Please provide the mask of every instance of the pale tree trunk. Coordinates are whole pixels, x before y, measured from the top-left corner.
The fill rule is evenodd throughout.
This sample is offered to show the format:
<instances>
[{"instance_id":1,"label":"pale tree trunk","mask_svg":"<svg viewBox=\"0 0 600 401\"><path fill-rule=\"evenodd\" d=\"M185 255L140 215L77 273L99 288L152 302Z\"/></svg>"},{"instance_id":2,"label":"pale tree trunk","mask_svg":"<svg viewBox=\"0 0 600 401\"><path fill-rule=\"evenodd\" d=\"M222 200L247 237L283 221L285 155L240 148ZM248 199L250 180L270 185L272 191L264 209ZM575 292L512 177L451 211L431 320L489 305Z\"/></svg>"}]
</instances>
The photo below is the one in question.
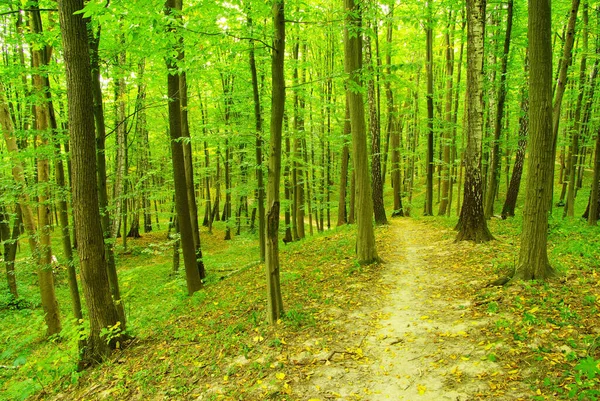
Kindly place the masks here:
<instances>
[{"instance_id":1,"label":"pale tree trunk","mask_svg":"<svg viewBox=\"0 0 600 401\"><path fill-rule=\"evenodd\" d=\"M127 127L125 119L125 101L126 85L124 77L122 76L116 80L115 96L116 138L116 160L115 179L113 197L115 205L114 217L112 221L111 236L113 240L117 238L121 228L122 217L125 200L125 195L124 191L125 185L127 143L126 145ZM117 59L119 65L125 65L126 59L125 51L120 53ZM122 38L120 43L124 43L124 38ZM127 234L123 231L123 238Z\"/></svg>"},{"instance_id":2,"label":"pale tree trunk","mask_svg":"<svg viewBox=\"0 0 600 401\"><path fill-rule=\"evenodd\" d=\"M358 229L356 245L357 258L359 263L366 264L379 261L376 248L372 217L373 213L373 207L371 193L371 185L369 180L366 131L365 127L364 106L361 93L357 90L361 84L360 72L361 68L361 47L360 34L356 31L360 26L360 10L353 0L344 0L345 12L344 46L345 50L345 71L349 76L347 84L347 94L349 101L350 115L352 131L353 147L352 152L355 180L356 214Z\"/></svg>"},{"instance_id":3,"label":"pale tree trunk","mask_svg":"<svg viewBox=\"0 0 600 401\"><path fill-rule=\"evenodd\" d=\"M196 259L196 252L193 235L187 193L187 186L185 174L185 165L182 138L182 130L179 74L173 72L177 70L176 60L168 57L167 62L168 75L169 121L170 140L175 190L175 202L181 238L181 245L183 256L188 294L191 295L202 288L202 282ZM166 13L170 14L173 10L181 10L182 5L180 0L166 0ZM169 26L169 32L175 34L176 30L175 26Z\"/></svg>"},{"instance_id":4,"label":"pale tree trunk","mask_svg":"<svg viewBox=\"0 0 600 401\"><path fill-rule=\"evenodd\" d=\"M452 112L453 90L454 52L453 41L454 37L453 33L455 25L452 11L450 11L449 20L447 27L447 31L445 34L445 47L446 63L445 76L446 84L444 117L445 117L446 126L443 132L442 145L442 153L443 157L441 175L442 175L441 198L439 206L438 215L442 216L446 214L446 211L449 206L451 171L451 150L453 125L452 120L453 116Z\"/></svg>"},{"instance_id":5,"label":"pale tree trunk","mask_svg":"<svg viewBox=\"0 0 600 401\"><path fill-rule=\"evenodd\" d=\"M599 129L596 134L596 144L594 154L594 169L591 187L591 191L587 211L587 216L582 216L587 219L588 225L592 226L596 226L600 209L598 204L600 200L600 131Z\"/></svg>"},{"instance_id":6,"label":"pale tree trunk","mask_svg":"<svg viewBox=\"0 0 600 401\"><path fill-rule=\"evenodd\" d=\"M529 0L529 16L528 29L530 72L529 88L530 106L529 113L530 135L530 148L529 163L519 259L515 274L520 278L527 280L534 279L545 279L553 273L547 254L548 212L551 205L548 200L551 196L547 193L552 190L554 155L552 150L554 138L552 128L552 58L551 35L551 8L548 0Z\"/></svg>"},{"instance_id":7,"label":"pale tree trunk","mask_svg":"<svg viewBox=\"0 0 600 401\"><path fill-rule=\"evenodd\" d=\"M483 112L483 79L485 10L486 6L486 0L467 0L468 39L467 56L467 143L464 156L465 168L464 198L457 228L458 233L455 241L469 240L477 242L483 242L494 239L488 229L483 210L483 194L481 170L481 155Z\"/></svg>"},{"instance_id":8,"label":"pale tree trunk","mask_svg":"<svg viewBox=\"0 0 600 401\"><path fill-rule=\"evenodd\" d=\"M104 244L96 183L96 163L90 163L96 156L95 144L91 70L85 22L81 13L83 6L83 0L59 0L58 5L63 43L66 74L68 105L68 115L71 145L73 206L79 246L78 251L83 291L85 296L90 324L90 332L82 356L82 364L94 364L105 359L122 340L119 329L119 316L110 294L105 255ZM112 329L114 335L109 341L101 335L102 330Z\"/></svg>"},{"instance_id":9,"label":"pale tree trunk","mask_svg":"<svg viewBox=\"0 0 600 401\"><path fill-rule=\"evenodd\" d=\"M44 46L40 49L32 49L33 90L37 95L38 101L34 108L35 112L36 148L43 151L37 155L37 183L41 188L38 194L38 222L39 230L36 234L35 223L31 215L29 235L39 235L39 241L36 248L32 248L32 254L38 263L38 277L41 295L41 300L47 326L47 334L51 335L59 333L61 329L60 315L54 287L54 281L51 263L52 255L50 231L50 205L48 188L50 171L46 150L51 146L49 140L51 133L48 103L45 95L46 85L45 78L40 74L40 70L48 64L48 49ZM33 2L35 10L32 14L31 24L33 32L42 34L41 18L37 6L37 2ZM24 222L27 226L26 218Z\"/></svg>"},{"instance_id":10,"label":"pale tree trunk","mask_svg":"<svg viewBox=\"0 0 600 401\"><path fill-rule=\"evenodd\" d=\"M297 239L301 239L305 237L304 210L304 167L301 162L302 158L302 139L301 137L305 135L304 114L305 101L302 89L294 91L294 126L295 136L293 144L293 171L292 175L294 203L294 234ZM302 84L305 82L304 68L298 73L298 67L294 67L294 82ZM294 50L294 57L297 63L300 59L299 48L299 44L296 44ZM303 55L306 51L306 47L303 47Z\"/></svg>"},{"instance_id":11,"label":"pale tree trunk","mask_svg":"<svg viewBox=\"0 0 600 401\"><path fill-rule=\"evenodd\" d=\"M508 0L507 7L507 25L501 63L501 67L494 125L493 143L492 150L490 157L490 166L488 174L488 181L486 186L484 210L484 214L486 218L490 218L493 214L494 200L495 200L500 176L500 160L501 156L500 145L500 139L502 132L502 122L504 114L504 109L507 92L506 83L506 79L513 18L513 0Z\"/></svg>"},{"instance_id":12,"label":"pale tree trunk","mask_svg":"<svg viewBox=\"0 0 600 401\"><path fill-rule=\"evenodd\" d=\"M273 0L272 8L274 31L272 57L272 98L270 150L269 161L267 193L266 252L267 300L267 321L274 325L283 314L283 304L280 285L280 269L278 236L280 212L281 151L283 118L285 107L285 86L284 69L285 47L285 31L284 0Z\"/></svg>"}]
</instances>

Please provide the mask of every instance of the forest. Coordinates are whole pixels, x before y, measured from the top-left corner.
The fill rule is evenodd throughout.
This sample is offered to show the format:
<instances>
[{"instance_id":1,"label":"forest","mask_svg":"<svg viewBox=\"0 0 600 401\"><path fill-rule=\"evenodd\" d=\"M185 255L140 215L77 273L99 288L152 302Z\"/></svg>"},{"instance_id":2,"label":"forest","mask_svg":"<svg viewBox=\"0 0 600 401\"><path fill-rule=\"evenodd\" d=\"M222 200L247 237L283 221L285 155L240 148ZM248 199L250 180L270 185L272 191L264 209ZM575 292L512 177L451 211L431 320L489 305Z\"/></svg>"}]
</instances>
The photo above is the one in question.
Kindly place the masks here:
<instances>
[{"instance_id":1,"label":"forest","mask_svg":"<svg viewBox=\"0 0 600 401\"><path fill-rule=\"evenodd\" d=\"M600 102L600 2L593 0L403 0L56 0L0 0L0 263L6 273L0 283L0 400L444 400L600 400Z\"/></svg>"}]
</instances>

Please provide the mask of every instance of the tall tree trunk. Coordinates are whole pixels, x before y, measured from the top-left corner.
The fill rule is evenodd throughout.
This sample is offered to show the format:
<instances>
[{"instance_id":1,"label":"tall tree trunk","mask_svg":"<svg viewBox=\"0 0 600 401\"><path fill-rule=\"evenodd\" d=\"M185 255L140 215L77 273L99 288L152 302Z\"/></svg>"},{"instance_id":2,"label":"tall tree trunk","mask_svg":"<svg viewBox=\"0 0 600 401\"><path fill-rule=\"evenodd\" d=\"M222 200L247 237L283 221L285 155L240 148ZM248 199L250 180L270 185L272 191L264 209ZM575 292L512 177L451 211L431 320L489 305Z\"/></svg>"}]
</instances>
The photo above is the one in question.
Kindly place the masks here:
<instances>
[{"instance_id":1,"label":"tall tree trunk","mask_svg":"<svg viewBox=\"0 0 600 401\"><path fill-rule=\"evenodd\" d=\"M552 130L553 134L552 157L554 161L556 157L556 150L557 144L562 102L568 81L568 69L572 62L572 54L575 38L575 29L580 0L572 0L570 15L565 34L566 35L564 43L562 56L558 71L558 78L556 82L556 86L552 111ZM550 166L552 178L550 182L551 190L546 192L547 200L550 205L550 212L553 198L554 174L554 163Z\"/></svg>"},{"instance_id":2,"label":"tall tree trunk","mask_svg":"<svg viewBox=\"0 0 600 401\"><path fill-rule=\"evenodd\" d=\"M92 78L93 113L95 121L96 133L96 152L98 200L100 209L101 221L104 238L109 241L104 241L106 258L106 264L110 290L122 325L125 326L125 319L124 306L121 299L117 276L116 265L114 254L114 241L112 241L110 216L108 210L107 176L105 147L106 129L103 107L102 95L100 77L99 56L98 52L101 33L100 26L95 35L90 31L91 27L87 26L90 51L90 63ZM77 226L74 217L74 238L77 239L75 226ZM64 151L69 152L66 145Z\"/></svg>"},{"instance_id":3,"label":"tall tree trunk","mask_svg":"<svg viewBox=\"0 0 600 401\"><path fill-rule=\"evenodd\" d=\"M284 69L285 47L285 31L284 0L273 0L272 10L274 31L272 57L272 100L270 149L267 194L267 205L268 209L266 231L267 312L267 320L274 325L283 313L283 304L280 285L280 272L278 236L280 208L281 152L283 118L285 107L285 84Z\"/></svg>"},{"instance_id":4,"label":"tall tree trunk","mask_svg":"<svg viewBox=\"0 0 600 401\"><path fill-rule=\"evenodd\" d=\"M252 40L249 55L249 60L252 80L254 111L256 133L255 138L256 175L257 185L256 193L257 191L258 215L259 238L260 254L260 260L265 261L266 242L265 244L265 207L264 203L265 199L262 148L263 150L263 142L262 135L263 131L262 124L262 117L256 65L254 51L254 43ZM252 19L248 16L248 26L252 28Z\"/></svg>"},{"instance_id":5,"label":"tall tree trunk","mask_svg":"<svg viewBox=\"0 0 600 401\"><path fill-rule=\"evenodd\" d=\"M37 183L42 188L38 194L38 223L39 229L36 234L35 221L30 222L31 228L28 235L38 234L39 242L32 252L38 263L38 277L41 295L41 300L47 326L47 334L51 335L59 333L61 329L60 314L55 292L53 274L51 266L52 255L50 229L49 191L48 186L50 173L49 168L48 152L50 132L50 119L48 102L45 94L47 89L45 80L40 71L48 65L48 58L49 48L44 47L32 49L33 90L38 100L34 107L35 113L35 125L36 133L35 144L37 149L42 151L37 157ZM42 34L42 24L37 1L33 1L34 10L31 14L31 26L34 33Z\"/></svg>"},{"instance_id":6,"label":"tall tree trunk","mask_svg":"<svg viewBox=\"0 0 600 401\"><path fill-rule=\"evenodd\" d=\"M530 127L530 149L527 185L519 259L515 275L526 280L535 279L544 279L553 273L547 254L548 214L550 206L548 191L552 191L554 157L551 107L552 103L552 58L551 35L551 8L548 0L529 0L529 15L528 30L530 69L529 91L530 101L529 117Z\"/></svg>"},{"instance_id":7,"label":"tall tree trunk","mask_svg":"<svg viewBox=\"0 0 600 401\"><path fill-rule=\"evenodd\" d=\"M434 84L433 69L433 37L432 0L427 0L426 44L427 81L427 127L428 131L427 142L426 167L426 195L424 215L429 216L433 215L433 190L434 150L434 117L433 88Z\"/></svg>"},{"instance_id":8,"label":"tall tree trunk","mask_svg":"<svg viewBox=\"0 0 600 401\"><path fill-rule=\"evenodd\" d=\"M508 188L505 202L503 207L501 216L504 220L508 217L514 217L516 204L520 187L521 180L525 158L525 153L527 146L527 139L529 128L529 102L527 89L523 88L521 94L521 115L519 119L519 139L514 166ZM528 74L528 56L526 56L525 65L525 73Z\"/></svg>"},{"instance_id":9,"label":"tall tree trunk","mask_svg":"<svg viewBox=\"0 0 600 401\"><path fill-rule=\"evenodd\" d=\"M453 90L454 53L453 42L454 36L452 31L454 31L454 18L450 10L448 26L445 35L445 48L446 61L445 78L446 82L445 95L445 110L444 110L446 126L443 132L442 153L442 166L441 174L442 178L441 193L441 200L439 206L438 215L444 216L448 207L450 194L449 195L451 176L451 150L453 126L452 121L453 116L452 112Z\"/></svg>"},{"instance_id":10,"label":"tall tree trunk","mask_svg":"<svg viewBox=\"0 0 600 401\"><path fill-rule=\"evenodd\" d=\"M345 110L345 115L343 135L343 144L341 160L339 192L338 205L338 214L337 227L347 223L347 219L346 198L348 183L349 151L349 147L347 139L351 134L351 125L349 111L349 105L347 96L346 95Z\"/></svg>"},{"instance_id":11,"label":"tall tree trunk","mask_svg":"<svg viewBox=\"0 0 600 401\"><path fill-rule=\"evenodd\" d=\"M344 0L346 14L345 19L344 39L345 57L344 63L346 72L349 76L347 94L349 101L353 143L352 153L355 178L356 212L358 229L356 247L358 262L366 264L375 262L379 260L377 253L372 219L373 209L370 180L369 180L364 111L364 106L361 93L355 89L349 88L359 88L361 84L360 71L362 67L361 62L362 57L361 52L360 33L356 34L361 24L360 10L353 0Z\"/></svg>"},{"instance_id":12,"label":"tall tree trunk","mask_svg":"<svg viewBox=\"0 0 600 401\"><path fill-rule=\"evenodd\" d=\"M169 117L169 128L175 191L175 202L181 236L181 244L186 274L187 289L189 296L201 289L202 283L196 260L196 251L193 236L187 193L187 186L185 174L185 164L183 147L180 94L180 74L176 72L178 68L175 58L167 58L168 79ZM181 0L166 0L166 15L172 14L172 10L180 11L182 7ZM168 29L171 33L176 34L176 27L171 24Z\"/></svg>"},{"instance_id":13,"label":"tall tree trunk","mask_svg":"<svg viewBox=\"0 0 600 401\"><path fill-rule=\"evenodd\" d=\"M17 243L20 232L19 227L22 223L20 207L16 205L17 212L13 222L13 228L11 233L10 226L9 215L3 205L0 205L0 240L3 244L4 255L3 255L9 291L15 300L18 298L18 294L15 270L15 260L17 247Z\"/></svg>"},{"instance_id":14,"label":"tall tree trunk","mask_svg":"<svg viewBox=\"0 0 600 401\"><path fill-rule=\"evenodd\" d=\"M481 170L481 155L483 112L483 76L485 24L485 18L486 0L467 0L468 41L467 58L467 144L464 156L465 170L464 198L457 228L458 233L455 241L470 240L477 242L484 242L493 239L486 222L483 211L483 194Z\"/></svg>"},{"instance_id":15,"label":"tall tree trunk","mask_svg":"<svg viewBox=\"0 0 600 401\"><path fill-rule=\"evenodd\" d=\"M508 0L507 7L507 25L501 62L500 81L499 80L497 107L495 116L494 127L493 142L489 172L485 195L484 214L486 218L490 218L493 214L494 201L496 197L497 189L500 177L500 160L501 156L500 145L500 139L502 132L502 121L504 114L504 109L507 92L506 83L507 70L513 19L513 0Z\"/></svg>"},{"instance_id":16,"label":"tall tree trunk","mask_svg":"<svg viewBox=\"0 0 600 401\"><path fill-rule=\"evenodd\" d=\"M371 51L371 38L368 33L365 37L365 65L368 76L367 87L367 91L369 111L369 122L371 145L371 169L372 197L375 221L377 225L382 225L387 224L387 220L383 196L383 185L381 171L381 153L379 116L377 108L374 72Z\"/></svg>"},{"instance_id":17,"label":"tall tree trunk","mask_svg":"<svg viewBox=\"0 0 600 401\"><path fill-rule=\"evenodd\" d=\"M71 145L73 206L79 246L78 251L83 290L86 301L90 323L90 330L82 356L83 364L94 364L105 359L122 340L119 329L119 316L110 292L105 256L104 241L99 209L98 192L96 185L96 164L88 162L95 159L96 153L95 144L92 87L92 78L88 43L86 33L86 24L81 13L83 6L83 0L59 0L58 5L63 44L66 73L68 104L68 115ZM100 334L107 329L112 330L114 335L109 341Z\"/></svg>"},{"instance_id":18,"label":"tall tree trunk","mask_svg":"<svg viewBox=\"0 0 600 401\"><path fill-rule=\"evenodd\" d=\"M583 30L582 34L583 42L580 69L578 94L573 125L571 143L569 175L567 198L564 210L564 216L574 217L574 204L576 193L577 163L580 156L580 151L579 140L581 135L580 131L581 125L581 114L584 92L586 92L586 67L588 47L588 2L584 0L583 8L582 12L583 16Z\"/></svg>"}]
</instances>

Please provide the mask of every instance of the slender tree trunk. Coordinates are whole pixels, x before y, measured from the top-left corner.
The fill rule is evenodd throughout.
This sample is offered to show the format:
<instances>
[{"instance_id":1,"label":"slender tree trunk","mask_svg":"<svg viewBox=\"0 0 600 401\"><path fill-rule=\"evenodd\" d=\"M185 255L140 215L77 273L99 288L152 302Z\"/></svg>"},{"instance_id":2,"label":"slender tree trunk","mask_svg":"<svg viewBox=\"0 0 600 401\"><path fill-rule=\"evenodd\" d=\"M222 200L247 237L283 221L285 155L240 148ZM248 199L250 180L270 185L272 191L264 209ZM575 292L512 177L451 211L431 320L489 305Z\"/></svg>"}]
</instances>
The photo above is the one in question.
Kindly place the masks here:
<instances>
[{"instance_id":1,"label":"slender tree trunk","mask_svg":"<svg viewBox=\"0 0 600 401\"><path fill-rule=\"evenodd\" d=\"M270 324L275 324L283 313L283 304L280 285L280 272L278 236L280 209L280 190L282 127L285 104L285 86L284 69L285 47L285 31L284 0L273 0L272 8L274 31L272 57L272 97L271 130L267 196L267 205L268 209L266 227L266 262L267 284L267 318Z\"/></svg>"},{"instance_id":2,"label":"slender tree trunk","mask_svg":"<svg viewBox=\"0 0 600 401\"><path fill-rule=\"evenodd\" d=\"M347 94L349 101L353 143L352 153L355 178L356 212L358 229L356 247L358 262L365 264L376 262L380 259L377 254L372 220L373 208L371 193L371 186L369 178L364 111L364 106L361 93L355 90L347 89ZM344 39L345 55L345 71L349 76L348 87L359 88L361 84L360 74L362 57L361 52L360 33L356 35L356 30L361 25L360 10L353 0L344 0L346 14L345 19ZM350 35L350 31L355 33Z\"/></svg>"},{"instance_id":3,"label":"slender tree trunk","mask_svg":"<svg viewBox=\"0 0 600 401\"><path fill-rule=\"evenodd\" d=\"M16 205L17 211L16 216L13 221L13 225L12 234L10 228L9 215L3 205L0 205L0 239L3 243L3 247L4 253L3 257L5 265L8 286L10 294L16 299L19 297L17 287L15 268L15 260L17 247L17 243L20 232L19 227L22 221L21 216L20 207Z\"/></svg>"},{"instance_id":4,"label":"slender tree trunk","mask_svg":"<svg viewBox=\"0 0 600 401\"><path fill-rule=\"evenodd\" d=\"M492 152L490 156L490 165L485 195L484 214L488 219L493 215L494 201L496 197L497 188L500 178L500 161L501 155L500 144L500 140L502 132L502 121L504 114L504 109L507 92L506 81L508 61L509 56L513 17L513 0L508 0L507 7L507 25L501 63L500 82L499 80L497 107L495 117Z\"/></svg>"},{"instance_id":5,"label":"slender tree trunk","mask_svg":"<svg viewBox=\"0 0 600 401\"><path fill-rule=\"evenodd\" d=\"M260 256L260 261L265 261L266 241L265 232L265 206L264 204L265 198L262 149L263 145L262 132L263 134L261 108L256 65L254 53L254 43L252 40L249 56L249 61L252 79L253 97L256 135L255 133L255 148L257 189L258 217ZM248 16L248 25L252 28L252 19Z\"/></svg>"},{"instance_id":6,"label":"slender tree trunk","mask_svg":"<svg viewBox=\"0 0 600 401\"><path fill-rule=\"evenodd\" d=\"M515 272L517 277L527 280L534 279L544 279L553 273L547 254L548 212L551 206L549 193L552 189L554 157L551 107L552 103L552 58L551 35L551 4L545 0L529 0L529 15L528 30L530 69L529 91L530 101L529 117L530 129L530 146L529 165L520 252L518 264Z\"/></svg>"},{"instance_id":7,"label":"slender tree trunk","mask_svg":"<svg viewBox=\"0 0 600 401\"><path fill-rule=\"evenodd\" d=\"M434 84L433 69L433 38L432 1L428 0L427 3L426 42L427 83L427 125L428 129L427 144L426 167L426 195L424 216L433 216L433 190L434 150L434 119L433 88Z\"/></svg>"},{"instance_id":8,"label":"slender tree trunk","mask_svg":"<svg viewBox=\"0 0 600 401\"><path fill-rule=\"evenodd\" d=\"M351 136L351 126L348 99L346 95L345 110L345 115L343 136L344 140L341 158L340 179L338 205L338 216L337 227L347 223L347 219L346 198L348 183L349 151L349 146L347 140L347 138Z\"/></svg>"},{"instance_id":9,"label":"slender tree trunk","mask_svg":"<svg viewBox=\"0 0 600 401\"><path fill-rule=\"evenodd\" d=\"M594 154L594 169L592 181L591 186L591 192L588 206L587 215L586 217L584 213L584 218L587 218L587 221L590 226L594 226L597 225L598 215L600 211L599 205L600 199L599 192L600 194L600 128L596 134L596 144Z\"/></svg>"},{"instance_id":10,"label":"slender tree trunk","mask_svg":"<svg viewBox=\"0 0 600 401\"><path fill-rule=\"evenodd\" d=\"M449 195L451 176L451 147L453 126L452 121L453 81L454 61L453 34L450 32L454 30L454 22L452 12L450 10L449 20L445 37L446 68L445 73L446 86L445 91L445 108L444 112L445 116L446 126L443 132L442 153L442 162L441 179L442 183L441 188L441 200L439 206L438 215L444 216L448 207L450 194Z\"/></svg>"},{"instance_id":11,"label":"slender tree trunk","mask_svg":"<svg viewBox=\"0 0 600 401\"><path fill-rule=\"evenodd\" d=\"M483 210L483 194L481 170L481 148L483 129L483 75L485 24L485 18L486 0L467 0L468 39L467 56L467 144L464 156L465 170L464 198L457 228L458 233L455 241L470 240L477 242L484 242L494 239L488 229Z\"/></svg>"},{"instance_id":12,"label":"slender tree trunk","mask_svg":"<svg viewBox=\"0 0 600 401\"><path fill-rule=\"evenodd\" d=\"M579 80L579 88L572 131L570 158L569 177L567 199L564 210L564 216L570 217L574 217L574 204L576 193L577 163L580 156L580 147L579 143L580 137L580 128L581 114L584 92L586 92L586 67L588 47L588 2L584 0L583 8L582 12L583 16L583 31L582 33L583 41Z\"/></svg>"},{"instance_id":13,"label":"slender tree trunk","mask_svg":"<svg viewBox=\"0 0 600 401\"><path fill-rule=\"evenodd\" d=\"M185 173L185 163L182 139L180 91L180 76L177 72L176 60L168 57L167 62L168 75L169 123L170 140L175 190L175 201L181 237L181 244L186 274L187 289L189 296L201 289L202 283L196 260L196 253L190 217L189 204L187 198L187 187ZM174 10L181 10L181 0L166 0L166 12L168 16ZM168 28L171 33L175 34L176 28L172 25Z\"/></svg>"}]
</instances>

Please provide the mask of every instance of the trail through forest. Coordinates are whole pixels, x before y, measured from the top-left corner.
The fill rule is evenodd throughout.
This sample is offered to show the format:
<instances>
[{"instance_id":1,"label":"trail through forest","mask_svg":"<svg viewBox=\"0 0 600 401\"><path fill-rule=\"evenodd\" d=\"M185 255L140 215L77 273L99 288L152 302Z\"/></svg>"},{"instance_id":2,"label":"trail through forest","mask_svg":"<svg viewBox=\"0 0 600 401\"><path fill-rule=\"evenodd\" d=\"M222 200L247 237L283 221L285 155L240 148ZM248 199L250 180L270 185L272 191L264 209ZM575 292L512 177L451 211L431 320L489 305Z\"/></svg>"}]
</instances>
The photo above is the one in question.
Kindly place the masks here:
<instances>
[{"instance_id":1,"label":"trail through forest","mask_svg":"<svg viewBox=\"0 0 600 401\"><path fill-rule=\"evenodd\" d=\"M456 244L431 225L411 219L400 219L393 222L390 228L392 240L388 249L381 253L386 263L380 279L373 290L379 292L378 299L348 316L345 329L350 338L361 340L354 344L339 345L324 358L325 363L313 371L305 389L309 399L412 400L441 400L464 401L473 399L518 400L523 390L514 385L500 390L496 382L499 377L509 374L510 366L504 366L488 358L490 345L483 341L480 332L488 323L485 317L471 310L473 290L485 284L485 277L471 276L475 272L466 271L460 259L466 254L462 249L478 246L471 243Z\"/></svg>"}]
</instances>

